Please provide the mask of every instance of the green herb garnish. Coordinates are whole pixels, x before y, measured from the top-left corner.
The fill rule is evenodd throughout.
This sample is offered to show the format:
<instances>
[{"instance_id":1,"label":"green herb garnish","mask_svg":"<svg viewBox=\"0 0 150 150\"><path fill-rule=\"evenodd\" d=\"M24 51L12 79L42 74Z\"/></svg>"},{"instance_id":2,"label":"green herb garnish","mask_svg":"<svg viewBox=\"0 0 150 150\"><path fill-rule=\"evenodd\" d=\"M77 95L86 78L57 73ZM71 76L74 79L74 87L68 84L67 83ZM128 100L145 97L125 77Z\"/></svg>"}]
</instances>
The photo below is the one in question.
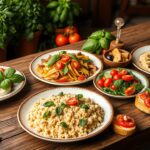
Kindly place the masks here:
<instances>
[{"instance_id":1,"label":"green herb garnish","mask_svg":"<svg viewBox=\"0 0 150 150\"><path fill-rule=\"evenodd\" d=\"M73 54L69 53L68 55L73 59L77 61L78 61L78 58Z\"/></svg>"},{"instance_id":2,"label":"green herb garnish","mask_svg":"<svg viewBox=\"0 0 150 150\"><path fill-rule=\"evenodd\" d=\"M57 95L60 96L64 96L64 94L65 93L61 92Z\"/></svg>"},{"instance_id":3,"label":"green herb garnish","mask_svg":"<svg viewBox=\"0 0 150 150\"><path fill-rule=\"evenodd\" d=\"M87 119L80 119L79 122L79 126L84 127L87 123Z\"/></svg>"},{"instance_id":4,"label":"green herb garnish","mask_svg":"<svg viewBox=\"0 0 150 150\"><path fill-rule=\"evenodd\" d=\"M44 113L43 116L44 119L47 119L50 115L51 114L50 111L48 111Z\"/></svg>"},{"instance_id":5,"label":"green herb garnish","mask_svg":"<svg viewBox=\"0 0 150 150\"><path fill-rule=\"evenodd\" d=\"M85 104L81 104L80 107L81 108L87 110L89 109L89 106Z\"/></svg>"},{"instance_id":6,"label":"green herb garnish","mask_svg":"<svg viewBox=\"0 0 150 150\"><path fill-rule=\"evenodd\" d=\"M54 62L56 62L60 59L60 55L58 54L52 56L51 57L48 61L47 66L50 67L54 64L56 63Z\"/></svg>"},{"instance_id":7,"label":"green herb garnish","mask_svg":"<svg viewBox=\"0 0 150 150\"><path fill-rule=\"evenodd\" d=\"M116 88L118 88L122 85L123 81L121 78L120 80L119 80L114 81L113 85L114 84Z\"/></svg>"},{"instance_id":8,"label":"green herb garnish","mask_svg":"<svg viewBox=\"0 0 150 150\"><path fill-rule=\"evenodd\" d=\"M63 110L65 108L68 107L68 105L62 102L60 106Z\"/></svg>"},{"instance_id":9,"label":"green herb garnish","mask_svg":"<svg viewBox=\"0 0 150 150\"><path fill-rule=\"evenodd\" d=\"M48 107L55 106L55 105L53 101L47 101L49 102L45 102L43 105L43 106Z\"/></svg>"},{"instance_id":10,"label":"green herb garnish","mask_svg":"<svg viewBox=\"0 0 150 150\"><path fill-rule=\"evenodd\" d=\"M79 100L81 100L83 98L83 94L78 94L74 96Z\"/></svg>"},{"instance_id":11,"label":"green herb garnish","mask_svg":"<svg viewBox=\"0 0 150 150\"><path fill-rule=\"evenodd\" d=\"M68 128L68 126L65 122L61 122L60 125L61 126L64 128Z\"/></svg>"},{"instance_id":12,"label":"green herb garnish","mask_svg":"<svg viewBox=\"0 0 150 150\"><path fill-rule=\"evenodd\" d=\"M55 112L57 116L60 116L62 114L63 110L61 107L56 107Z\"/></svg>"},{"instance_id":13,"label":"green herb garnish","mask_svg":"<svg viewBox=\"0 0 150 150\"><path fill-rule=\"evenodd\" d=\"M66 64L65 66L62 70L63 74L66 75L67 74L69 70Z\"/></svg>"}]
</instances>

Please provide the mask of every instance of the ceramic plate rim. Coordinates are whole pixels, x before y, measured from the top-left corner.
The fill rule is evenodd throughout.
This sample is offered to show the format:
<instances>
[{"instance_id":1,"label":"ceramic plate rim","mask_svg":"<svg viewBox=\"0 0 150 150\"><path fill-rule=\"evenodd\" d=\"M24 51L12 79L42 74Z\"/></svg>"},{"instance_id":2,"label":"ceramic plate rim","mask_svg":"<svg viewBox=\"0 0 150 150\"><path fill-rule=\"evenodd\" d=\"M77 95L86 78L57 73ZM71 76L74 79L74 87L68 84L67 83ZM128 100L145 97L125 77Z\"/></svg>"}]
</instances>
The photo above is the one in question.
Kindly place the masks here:
<instances>
[{"instance_id":1,"label":"ceramic plate rim","mask_svg":"<svg viewBox=\"0 0 150 150\"><path fill-rule=\"evenodd\" d=\"M116 98L119 99L125 99L132 98L136 96L136 94L129 96L114 95L107 93L102 90L97 86L96 81L98 76L97 74L93 81L93 83L96 89L102 93L110 97ZM142 91L141 92L145 89L149 87L149 81L146 76L145 76L141 73L132 69L124 68L118 68L120 69L124 69L135 72L141 75L141 77L142 75L145 80L147 84L147 87L144 87ZM111 68L103 70L103 72L104 72L115 69L117 68Z\"/></svg>"},{"instance_id":2,"label":"ceramic plate rim","mask_svg":"<svg viewBox=\"0 0 150 150\"><path fill-rule=\"evenodd\" d=\"M55 142L60 143L67 143L80 141L88 139L93 137L101 133L109 127L109 126L112 122L114 115L114 110L112 105L107 98L102 95L99 94L91 90L78 87L70 86L66 87L55 87L57 88L43 90L32 95L25 99L20 105L17 112L17 119L19 123L19 124L26 132L34 137L47 141ZM43 136L39 135L28 129L27 129L21 120L21 110L26 103L27 102L35 96L37 96L37 95L47 91L52 90L60 89L62 88L66 88L64 89L71 88L75 88L80 89L85 91L89 91L95 94L99 95L104 98L104 102L105 100L108 106L109 105L111 113L110 119L109 120L105 126L100 130L99 130L96 132L92 134L85 136L77 138L69 139L61 139L47 138Z\"/></svg>"},{"instance_id":3,"label":"ceramic plate rim","mask_svg":"<svg viewBox=\"0 0 150 150\"><path fill-rule=\"evenodd\" d=\"M138 69L143 72L147 74L150 74L150 72L147 71L140 67L133 61L132 60L132 64ZM133 56L136 51L140 48L147 47L145 46L150 46L150 45L142 45L144 46L139 46L133 49L131 53L132 55ZM133 57L132 56L132 58L133 58Z\"/></svg>"},{"instance_id":4,"label":"ceramic plate rim","mask_svg":"<svg viewBox=\"0 0 150 150\"><path fill-rule=\"evenodd\" d=\"M37 79L42 82L53 85L57 85L62 86L62 85L64 86L77 85L85 83L90 81L94 79L96 75L100 73L102 70L103 72L103 66L104 68L102 60L98 58L98 57L93 54L89 53L88 52L76 49L61 49L63 50L58 50L45 53L38 56L32 60L29 66L30 73ZM39 59L39 57L43 56L44 55L49 54L53 52L66 51L70 51L72 50L78 52L84 53L88 55L91 55L97 59L101 65L101 68L98 68L98 71L89 78L81 82L82 81L74 82L67 82L65 83L66 82L61 83L57 82L53 82L43 79L40 77L34 72L33 65L34 62Z\"/></svg>"},{"instance_id":5,"label":"ceramic plate rim","mask_svg":"<svg viewBox=\"0 0 150 150\"><path fill-rule=\"evenodd\" d=\"M23 81L20 83L18 84L22 84L20 88L15 91L11 91L11 92L1 97L0 98L0 102L8 99L14 96L20 92L24 87L26 83L26 77L24 73L23 72L16 69L14 69L24 77L24 81ZM14 67L4 66L0 66L0 67L7 68L12 68Z\"/></svg>"}]
</instances>

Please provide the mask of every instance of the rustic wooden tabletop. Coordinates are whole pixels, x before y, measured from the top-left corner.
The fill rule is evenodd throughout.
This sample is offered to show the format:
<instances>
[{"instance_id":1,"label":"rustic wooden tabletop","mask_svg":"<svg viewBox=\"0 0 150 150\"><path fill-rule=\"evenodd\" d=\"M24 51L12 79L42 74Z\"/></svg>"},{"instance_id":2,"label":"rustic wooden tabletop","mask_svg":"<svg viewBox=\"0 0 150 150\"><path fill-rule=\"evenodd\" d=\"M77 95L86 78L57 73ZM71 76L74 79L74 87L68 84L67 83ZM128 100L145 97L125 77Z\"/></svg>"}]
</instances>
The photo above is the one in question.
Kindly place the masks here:
<instances>
[{"instance_id":1,"label":"rustic wooden tabletop","mask_svg":"<svg viewBox=\"0 0 150 150\"><path fill-rule=\"evenodd\" d=\"M82 41L75 44L53 49L39 53L16 59L2 63L0 65L4 65L8 66L13 67L25 73L27 78L27 82L25 87L20 93L13 97L7 100L0 103L0 150L31 150L38 149L42 150L49 149L53 150L58 149L62 150L75 149L75 150L80 149L89 150L89 149L93 150L106 148L107 149L115 149L121 145L121 149L127 149L127 145L129 150L136 146L136 144L140 145L141 144L148 139L149 140L148 136L150 136L150 116L143 113L134 107L134 99L122 100L115 99L107 97L114 107L115 113L124 113L128 114L133 117L134 117L137 124L137 132L133 135L129 137L119 135L115 134L110 126L107 130L95 137L81 142L71 143L55 143L41 140L31 136L22 129L19 125L16 116L18 108L22 101L26 98L34 94L47 89L51 89L57 87L55 86L46 84L39 81L32 76L29 71L29 65L33 58L44 53L61 49L81 49L83 42ZM130 51L134 48L140 45L146 45L150 44L150 22L145 23L133 26L123 29L122 35L122 39L126 45L126 49ZM87 83L79 86L85 88L90 89L100 94L94 87L92 81ZM131 64L128 68L133 68L136 70ZM150 75L146 75L150 80Z\"/></svg>"}]
</instances>

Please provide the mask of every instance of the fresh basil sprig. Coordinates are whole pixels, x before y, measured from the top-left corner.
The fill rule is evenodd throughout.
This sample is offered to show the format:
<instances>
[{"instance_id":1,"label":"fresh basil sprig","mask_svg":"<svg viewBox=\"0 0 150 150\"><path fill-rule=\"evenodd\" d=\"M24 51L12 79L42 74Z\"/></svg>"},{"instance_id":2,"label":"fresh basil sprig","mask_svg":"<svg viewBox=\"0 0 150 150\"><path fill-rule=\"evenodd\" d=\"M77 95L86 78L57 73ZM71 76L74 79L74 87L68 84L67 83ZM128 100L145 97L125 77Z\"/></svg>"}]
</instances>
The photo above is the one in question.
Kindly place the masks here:
<instances>
[{"instance_id":1,"label":"fresh basil sprig","mask_svg":"<svg viewBox=\"0 0 150 150\"><path fill-rule=\"evenodd\" d=\"M48 101L44 103L43 106L48 107L55 106L54 102L52 101Z\"/></svg>"}]
</instances>

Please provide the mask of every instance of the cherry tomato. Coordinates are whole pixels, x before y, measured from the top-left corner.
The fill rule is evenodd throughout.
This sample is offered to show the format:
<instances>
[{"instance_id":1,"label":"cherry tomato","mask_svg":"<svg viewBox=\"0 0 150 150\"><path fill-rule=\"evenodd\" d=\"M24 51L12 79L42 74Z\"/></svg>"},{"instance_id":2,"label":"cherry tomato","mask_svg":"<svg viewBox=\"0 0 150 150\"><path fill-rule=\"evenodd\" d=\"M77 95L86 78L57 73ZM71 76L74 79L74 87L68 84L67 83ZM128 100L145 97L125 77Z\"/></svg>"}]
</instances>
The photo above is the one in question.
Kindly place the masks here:
<instances>
[{"instance_id":1,"label":"cherry tomato","mask_svg":"<svg viewBox=\"0 0 150 150\"><path fill-rule=\"evenodd\" d=\"M68 77L66 76L64 76L56 80L56 82L69 82L70 81Z\"/></svg>"},{"instance_id":2,"label":"cherry tomato","mask_svg":"<svg viewBox=\"0 0 150 150\"><path fill-rule=\"evenodd\" d=\"M105 81L106 79L105 75L104 77L103 75L102 80Z\"/></svg>"},{"instance_id":3,"label":"cherry tomato","mask_svg":"<svg viewBox=\"0 0 150 150\"><path fill-rule=\"evenodd\" d=\"M66 104L70 106L74 106L78 105L78 99L74 97L70 98L66 101Z\"/></svg>"},{"instance_id":4,"label":"cherry tomato","mask_svg":"<svg viewBox=\"0 0 150 150\"><path fill-rule=\"evenodd\" d=\"M102 79L101 79L97 81L97 83L100 87L104 87L104 82L106 82Z\"/></svg>"},{"instance_id":5,"label":"cherry tomato","mask_svg":"<svg viewBox=\"0 0 150 150\"><path fill-rule=\"evenodd\" d=\"M78 61L74 60L71 62L71 66L76 69L79 69L80 67L80 63Z\"/></svg>"},{"instance_id":6,"label":"cherry tomato","mask_svg":"<svg viewBox=\"0 0 150 150\"><path fill-rule=\"evenodd\" d=\"M56 69L61 70L64 68L64 63L62 61L58 61L58 63L57 61L55 65Z\"/></svg>"},{"instance_id":7,"label":"cherry tomato","mask_svg":"<svg viewBox=\"0 0 150 150\"><path fill-rule=\"evenodd\" d=\"M149 108L150 108L150 97L144 100L144 104Z\"/></svg>"},{"instance_id":8,"label":"cherry tomato","mask_svg":"<svg viewBox=\"0 0 150 150\"><path fill-rule=\"evenodd\" d=\"M79 34L78 33L74 33L70 35L69 38L69 43L72 44L77 42L81 40L81 38Z\"/></svg>"},{"instance_id":9,"label":"cherry tomato","mask_svg":"<svg viewBox=\"0 0 150 150\"><path fill-rule=\"evenodd\" d=\"M122 78L124 81L130 81L134 79L132 75L123 75Z\"/></svg>"},{"instance_id":10,"label":"cherry tomato","mask_svg":"<svg viewBox=\"0 0 150 150\"><path fill-rule=\"evenodd\" d=\"M112 82L112 78L107 78L104 83L104 87L109 87L110 86Z\"/></svg>"},{"instance_id":11,"label":"cherry tomato","mask_svg":"<svg viewBox=\"0 0 150 150\"><path fill-rule=\"evenodd\" d=\"M134 86L131 86L126 89L125 88L125 92L124 90L125 95L130 96L134 94L136 90Z\"/></svg>"},{"instance_id":12,"label":"cherry tomato","mask_svg":"<svg viewBox=\"0 0 150 150\"><path fill-rule=\"evenodd\" d=\"M111 70L110 74L113 76L119 73L118 72L117 70L116 70Z\"/></svg>"},{"instance_id":13,"label":"cherry tomato","mask_svg":"<svg viewBox=\"0 0 150 150\"><path fill-rule=\"evenodd\" d=\"M6 70L4 68L0 68L0 71L3 72Z\"/></svg>"},{"instance_id":14,"label":"cherry tomato","mask_svg":"<svg viewBox=\"0 0 150 150\"><path fill-rule=\"evenodd\" d=\"M67 44L68 43L68 39L65 35L61 34L58 34L56 37L55 41L57 46L62 46Z\"/></svg>"},{"instance_id":15,"label":"cherry tomato","mask_svg":"<svg viewBox=\"0 0 150 150\"><path fill-rule=\"evenodd\" d=\"M70 60L70 56L66 55L63 55L61 59L62 62L66 63Z\"/></svg>"},{"instance_id":16,"label":"cherry tomato","mask_svg":"<svg viewBox=\"0 0 150 150\"><path fill-rule=\"evenodd\" d=\"M117 89L115 85L113 84L112 83L111 88L112 90L116 90Z\"/></svg>"},{"instance_id":17,"label":"cherry tomato","mask_svg":"<svg viewBox=\"0 0 150 150\"><path fill-rule=\"evenodd\" d=\"M80 75L78 78L79 81L82 81L86 79L87 78L83 75Z\"/></svg>"},{"instance_id":18,"label":"cherry tomato","mask_svg":"<svg viewBox=\"0 0 150 150\"><path fill-rule=\"evenodd\" d=\"M135 126L135 122L134 119L129 116L120 114L120 115L117 116L117 123L118 125L123 127L130 128Z\"/></svg>"},{"instance_id":19,"label":"cherry tomato","mask_svg":"<svg viewBox=\"0 0 150 150\"><path fill-rule=\"evenodd\" d=\"M127 70L121 70L121 72L120 70L118 74L122 76L125 75L129 74L128 73Z\"/></svg>"},{"instance_id":20,"label":"cherry tomato","mask_svg":"<svg viewBox=\"0 0 150 150\"><path fill-rule=\"evenodd\" d=\"M114 80L118 80L121 79L121 75L117 74L116 73L113 77Z\"/></svg>"},{"instance_id":21,"label":"cherry tomato","mask_svg":"<svg viewBox=\"0 0 150 150\"><path fill-rule=\"evenodd\" d=\"M78 33L78 30L76 26L67 26L64 30L65 33L69 35L70 34L74 33Z\"/></svg>"}]
</instances>

